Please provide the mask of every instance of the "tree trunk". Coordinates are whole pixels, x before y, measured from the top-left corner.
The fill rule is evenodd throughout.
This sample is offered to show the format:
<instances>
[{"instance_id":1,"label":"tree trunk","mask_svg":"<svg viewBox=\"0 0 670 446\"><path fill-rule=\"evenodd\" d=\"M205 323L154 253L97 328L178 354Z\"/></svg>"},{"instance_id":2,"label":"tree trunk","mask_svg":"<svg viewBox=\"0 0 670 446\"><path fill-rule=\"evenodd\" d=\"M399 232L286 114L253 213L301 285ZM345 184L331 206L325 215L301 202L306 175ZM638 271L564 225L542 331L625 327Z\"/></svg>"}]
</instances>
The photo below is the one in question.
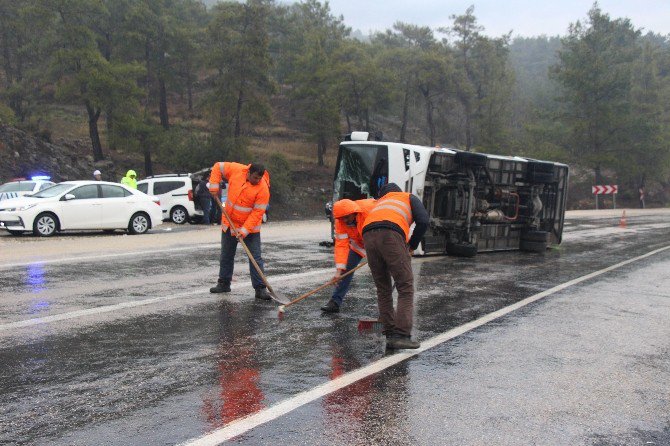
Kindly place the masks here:
<instances>
[{"instance_id":1,"label":"tree trunk","mask_svg":"<svg viewBox=\"0 0 670 446\"><path fill-rule=\"evenodd\" d=\"M151 45L148 37L145 42L145 52L146 74L146 87L145 106L145 110L149 110L151 101L151 90L153 71L152 73L151 54Z\"/></svg>"},{"instance_id":2,"label":"tree trunk","mask_svg":"<svg viewBox=\"0 0 670 446\"><path fill-rule=\"evenodd\" d=\"M165 81L161 75L159 78L159 110L161 126L166 130L168 130L170 126L169 123L168 107L167 102L167 95L166 90Z\"/></svg>"},{"instance_id":3,"label":"tree trunk","mask_svg":"<svg viewBox=\"0 0 670 446\"><path fill-rule=\"evenodd\" d=\"M144 147L144 160L145 172L146 176L153 176L153 172L151 156L151 151L147 144Z\"/></svg>"},{"instance_id":4,"label":"tree trunk","mask_svg":"<svg viewBox=\"0 0 670 446\"><path fill-rule=\"evenodd\" d=\"M111 107L105 112L106 116L106 121L107 137L108 145L109 149L116 149L116 139L114 133L114 123L112 107Z\"/></svg>"},{"instance_id":5,"label":"tree trunk","mask_svg":"<svg viewBox=\"0 0 670 446\"><path fill-rule=\"evenodd\" d=\"M86 100L85 104L88 115L88 119L89 135L91 140L94 159L94 161L99 161L104 159L104 157L100 140L97 123L101 112L100 110L95 110L93 106Z\"/></svg>"},{"instance_id":6,"label":"tree trunk","mask_svg":"<svg viewBox=\"0 0 670 446\"><path fill-rule=\"evenodd\" d=\"M187 77L187 91L188 105L188 109L189 113L193 113L193 83L191 74L189 73Z\"/></svg>"},{"instance_id":7,"label":"tree trunk","mask_svg":"<svg viewBox=\"0 0 670 446\"><path fill-rule=\"evenodd\" d=\"M326 143L325 138L322 137L324 136L320 136L318 140L317 148L318 166L324 166L324 156L326 148Z\"/></svg>"},{"instance_id":8,"label":"tree trunk","mask_svg":"<svg viewBox=\"0 0 670 446\"><path fill-rule=\"evenodd\" d=\"M464 104L465 112L465 136L466 140L465 149L466 151L470 151L472 147L472 138L471 121L472 123L471 116L471 108L468 102Z\"/></svg>"},{"instance_id":9,"label":"tree trunk","mask_svg":"<svg viewBox=\"0 0 670 446\"><path fill-rule=\"evenodd\" d=\"M234 135L237 139L241 134L241 110L243 103L243 91L240 89L236 106L234 129Z\"/></svg>"},{"instance_id":10,"label":"tree trunk","mask_svg":"<svg viewBox=\"0 0 670 446\"><path fill-rule=\"evenodd\" d=\"M402 122L401 126L399 142L404 143L406 142L406 133L408 117L409 97L409 91L406 87L403 101L402 112Z\"/></svg>"},{"instance_id":11,"label":"tree trunk","mask_svg":"<svg viewBox=\"0 0 670 446\"><path fill-rule=\"evenodd\" d=\"M428 127L430 144L431 146L435 146L435 126L433 116L433 108L432 101L430 95L430 88L424 87L419 89L424 97L426 105L426 122Z\"/></svg>"},{"instance_id":12,"label":"tree trunk","mask_svg":"<svg viewBox=\"0 0 670 446\"><path fill-rule=\"evenodd\" d=\"M143 151L144 159L144 167L146 176L153 176L153 169L151 157L151 148L147 140L146 135L140 134L139 141Z\"/></svg>"}]
</instances>

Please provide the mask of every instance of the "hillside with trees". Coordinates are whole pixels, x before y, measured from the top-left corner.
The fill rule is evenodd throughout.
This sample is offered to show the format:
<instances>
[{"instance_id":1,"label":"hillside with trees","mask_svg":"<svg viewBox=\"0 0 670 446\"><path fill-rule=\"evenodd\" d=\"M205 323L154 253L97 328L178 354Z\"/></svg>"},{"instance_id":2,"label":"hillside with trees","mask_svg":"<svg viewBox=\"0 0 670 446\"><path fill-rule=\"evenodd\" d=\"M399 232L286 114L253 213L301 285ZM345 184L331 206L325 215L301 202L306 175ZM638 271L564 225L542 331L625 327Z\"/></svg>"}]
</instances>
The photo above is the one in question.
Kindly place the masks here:
<instances>
[{"instance_id":1,"label":"hillside with trees","mask_svg":"<svg viewBox=\"0 0 670 446\"><path fill-rule=\"evenodd\" d=\"M309 0L289 5L270 0L204 2L196 0L0 0L0 125L18 129L3 134L27 134L69 148L61 163L80 156L80 178L88 178L93 167L103 166L111 180L133 167L141 177L157 173L195 171L221 160L265 162L272 174L273 204L280 217L316 216L329 195L338 141L353 129L383 133L385 140L562 161L572 166L570 207L588 207L591 184L620 184L619 203L635 205L639 187L645 187L652 205L667 205L670 195L670 41L667 35L644 34L627 19L612 18L595 3L583 18L576 17L564 36L521 38L486 36L472 6L437 29L398 21L392 28L361 39L325 3ZM12 137L0 140L0 181L53 165L34 155L26 162L12 146ZM72 173L55 179L74 179Z\"/></svg>"}]
</instances>

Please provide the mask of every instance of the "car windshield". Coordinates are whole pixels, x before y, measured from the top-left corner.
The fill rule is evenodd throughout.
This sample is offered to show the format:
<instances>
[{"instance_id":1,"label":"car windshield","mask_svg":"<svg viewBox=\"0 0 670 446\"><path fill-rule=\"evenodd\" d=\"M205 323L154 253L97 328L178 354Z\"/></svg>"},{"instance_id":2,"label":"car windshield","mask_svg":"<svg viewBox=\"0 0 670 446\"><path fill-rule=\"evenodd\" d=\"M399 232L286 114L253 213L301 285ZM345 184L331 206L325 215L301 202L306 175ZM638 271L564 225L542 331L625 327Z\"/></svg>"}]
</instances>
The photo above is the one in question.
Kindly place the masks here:
<instances>
[{"instance_id":1,"label":"car windshield","mask_svg":"<svg viewBox=\"0 0 670 446\"><path fill-rule=\"evenodd\" d=\"M32 191L35 185L35 182L29 181L20 181L16 182L12 182L4 184L0 187L0 192L28 192Z\"/></svg>"},{"instance_id":2,"label":"car windshield","mask_svg":"<svg viewBox=\"0 0 670 446\"><path fill-rule=\"evenodd\" d=\"M48 198L56 196L73 187L73 184L69 184L61 183L62 184L57 184L32 195L32 197L39 198Z\"/></svg>"}]
</instances>

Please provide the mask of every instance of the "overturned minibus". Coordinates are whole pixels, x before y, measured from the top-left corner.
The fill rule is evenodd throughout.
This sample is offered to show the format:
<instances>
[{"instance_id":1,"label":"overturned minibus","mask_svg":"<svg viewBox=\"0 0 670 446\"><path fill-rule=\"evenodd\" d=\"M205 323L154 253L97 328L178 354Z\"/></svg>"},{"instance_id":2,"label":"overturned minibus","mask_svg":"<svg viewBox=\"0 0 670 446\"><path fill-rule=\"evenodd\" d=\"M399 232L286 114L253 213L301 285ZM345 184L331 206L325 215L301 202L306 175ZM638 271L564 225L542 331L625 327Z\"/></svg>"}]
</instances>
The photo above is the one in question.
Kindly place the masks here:
<instances>
[{"instance_id":1,"label":"overturned minibus","mask_svg":"<svg viewBox=\"0 0 670 446\"><path fill-rule=\"evenodd\" d=\"M404 191L413 193L421 199L430 215L430 226L416 254L442 253L470 257L480 252L521 249L525 251L542 252L552 245L560 244L562 238L568 181L568 165L514 156L502 156L462 151L449 148L435 148L394 142L370 141L368 132L353 132L340 144L334 179L333 202L345 198L355 200L366 198L376 198L380 187L389 182L397 183ZM329 209L332 202L326 206L326 212L332 221Z\"/></svg>"}]
</instances>

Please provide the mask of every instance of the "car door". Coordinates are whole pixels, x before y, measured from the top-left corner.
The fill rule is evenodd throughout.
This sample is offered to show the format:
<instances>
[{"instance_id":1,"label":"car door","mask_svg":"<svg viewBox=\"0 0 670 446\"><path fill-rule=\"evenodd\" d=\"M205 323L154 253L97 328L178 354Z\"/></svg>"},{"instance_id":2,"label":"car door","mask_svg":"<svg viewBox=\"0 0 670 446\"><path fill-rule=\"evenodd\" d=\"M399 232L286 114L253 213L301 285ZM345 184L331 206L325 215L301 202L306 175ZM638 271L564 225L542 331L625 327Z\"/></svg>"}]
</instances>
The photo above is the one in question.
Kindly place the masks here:
<instances>
[{"instance_id":1,"label":"car door","mask_svg":"<svg viewBox=\"0 0 670 446\"><path fill-rule=\"evenodd\" d=\"M104 184L100 184L101 194L101 202L102 220L101 224L103 229L122 229L128 226L133 209L133 205L132 194L125 189L119 186Z\"/></svg>"},{"instance_id":2,"label":"car door","mask_svg":"<svg viewBox=\"0 0 670 446\"><path fill-rule=\"evenodd\" d=\"M158 181L154 183L154 195L159 197L164 218L169 218L170 211L175 205L180 204L184 201L184 196L188 201L188 195L184 192L178 191L183 188L186 183L186 180L168 180L166 181Z\"/></svg>"},{"instance_id":3,"label":"car door","mask_svg":"<svg viewBox=\"0 0 670 446\"><path fill-rule=\"evenodd\" d=\"M97 185L90 184L80 186L70 191L61 198L60 205L60 211L58 215L60 222L61 229L100 229L102 214L101 200L99 196L99 190ZM64 196L72 194L75 197L68 200Z\"/></svg>"}]
</instances>

